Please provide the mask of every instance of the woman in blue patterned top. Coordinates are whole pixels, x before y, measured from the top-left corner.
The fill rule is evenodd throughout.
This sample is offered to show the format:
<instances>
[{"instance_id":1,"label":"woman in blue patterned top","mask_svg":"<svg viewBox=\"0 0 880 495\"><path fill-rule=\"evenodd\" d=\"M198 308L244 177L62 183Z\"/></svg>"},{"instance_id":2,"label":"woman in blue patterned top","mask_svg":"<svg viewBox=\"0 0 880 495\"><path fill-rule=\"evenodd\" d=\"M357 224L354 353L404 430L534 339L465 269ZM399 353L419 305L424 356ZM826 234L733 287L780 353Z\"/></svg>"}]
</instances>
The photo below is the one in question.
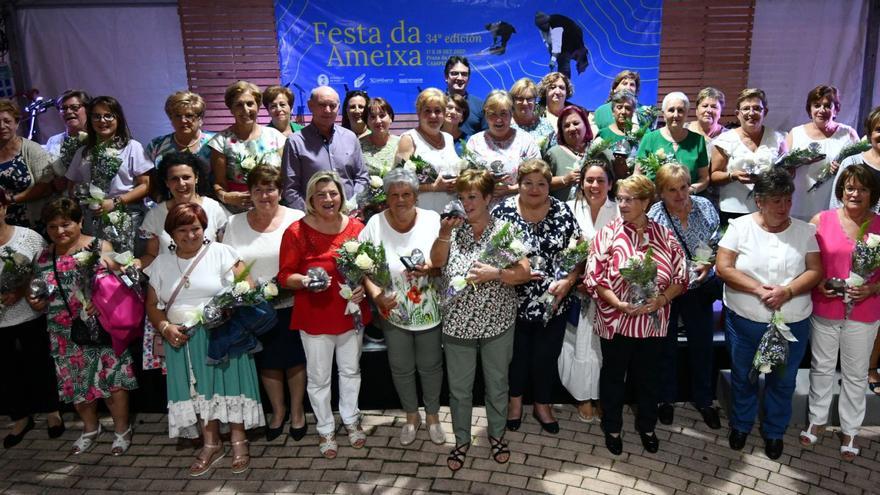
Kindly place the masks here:
<instances>
[{"instance_id":1,"label":"woman in blue patterned top","mask_svg":"<svg viewBox=\"0 0 880 495\"><path fill-rule=\"evenodd\" d=\"M647 214L650 219L673 232L688 258L690 280L688 290L672 302L671 315L662 353L660 369L666 374L661 380L658 420L667 425L673 421L677 379L676 368L676 356L678 340L678 321L683 321L687 338L693 401L708 426L713 429L721 428L718 413L713 404L712 386L713 378L712 346L715 323L713 319L713 302L720 297L720 284L714 273L712 255L720 237L718 213L708 199L690 194L690 170L679 163L668 163L660 168L656 175L656 183L661 200L653 205Z\"/></svg>"}]
</instances>

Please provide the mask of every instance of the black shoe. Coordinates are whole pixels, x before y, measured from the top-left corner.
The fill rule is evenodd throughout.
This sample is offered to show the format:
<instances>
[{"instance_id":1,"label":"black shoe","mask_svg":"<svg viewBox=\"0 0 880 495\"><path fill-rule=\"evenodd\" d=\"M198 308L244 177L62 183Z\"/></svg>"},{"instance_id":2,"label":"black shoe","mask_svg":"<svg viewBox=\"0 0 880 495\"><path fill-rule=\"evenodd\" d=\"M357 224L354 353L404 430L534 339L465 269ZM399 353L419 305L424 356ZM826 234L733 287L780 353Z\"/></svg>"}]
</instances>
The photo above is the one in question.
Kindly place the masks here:
<instances>
[{"instance_id":1,"label":"black shoe","mask_svg":"<svg viewBox=\"0 0 880 495\"><path fill-rule=\"evenodd\" d=\"M9 433L4 439L3 444L4 448L8 449L13 447L19 444L23 440L25 435L31 430L33 429L35 425L32 417L28 417L28 420L24 428L20 433L16 434Z\"/></svg>"},{"instance_id":2,"label":"black shoe","mask_svg":"<svg viewBox=\"0 0 880 495\"><path fill-rule=\"evenodd\" d=\"M280 436L283 432L284 426L289 416L289 412L285 414L285 415L280 425L274 428L269 426L267 423L266 428L266 440L271 442Z\"/></svg>"},{"instance_id":3,"label":"black shoe","mask_svg":"<svg viewBox=\"0 0 880 495\"><path fill-rule=\"evenodd\" d=\"M783 451L783 439L768 439L764 438L765 446L765 453L767 457L773 460L778 459L782 455Z\"/></svg>"},{"instance_id":4,"label":"black shoe","mask_svg":"<svg viewBox=\"0 0 880 495\"><path fill-rule=\"evenodd\" d=\"M674 418L674 406L669 403L663 403L659 405L657 413L659 421L664 425L672 425Z\"/></svg>"},{"instance_id":5,"label":"black shoe","mask_svg":"<svg viewBox=\"0 0 880 495\"><path fill-rule=\"evenodd\" d=\"M659 441L655 433L651 432L650 434L639 432L640 439L645 450L650 453L656 453L659 448Z\"/></svg>"},{"instance_id":6,"label":"black shoe","mask_svg":"<svg viewBox=\"0 0 880 495\"><path fill-rule=\"evenodd\" d=\"M302 440L305 436L308 430L308 425L306 421L301 427L295 428L291 425L289 429L289 435L294 441L298 441Z\"/></svg>"},{"instance_id":7,"label":"black shoe","mask_svg":"<svg viewBox=\"0 0 880 495\"><path fill-rule=\"evenodd\" d=\"M707 406L699 409L703 419L707 426L712 429L720 429L721 427L720 421L717 409L711 406Z\"/></svg>"},{"instance_id":8,"label":"black shoe","mask_svg":"<svg viewBox=\"0 0 880 495\"><path fill-rule=\"evenodd\" d=\"M51 439L59 438L66 430L65 424L62 417L60 424L53 426L48 426L48 437Z\"/></svg>"},{"instance_id":9,"label":"black shoe","mask_svg":"<svg viewBox=\"0 0 880 495\"><path fill-rule=\"evenodd\" d=\"M728 436L729 444L730 448L738 451L743 449L745 445L746 441L748 437L748 433L739 431L731 428Z\"/></svg>"},{"instance_id":10,"label":"black shoe","mask_svg":"<svg viewBox=\"0 0 880 495\"><path fill-rule=\"evenodd\" d=\"M560 430L559 426L558 421L543 423L537 414L533 409L532 415L535 420L540 424L543 430L551 434L558 434Z\"/></svg>"},{"instance_id":11,"label":"black shoe","mask_svg":"<svg viewBox=\"0 0 880 495\"><path fill-rule=\"evenodd\" d=\"M620 435L616 436L616 437L606 432L604 435L605 437L605 445L610 453L616 456L621 454L623 449L622 444L622 439Z\"/></svg>"},{"instance_id":12,"label":"black shoe","mask_svg":"<svg viewBox=\"0 0 880 495\"><path fill-rule=\"evenodd\" d=\"M506 426L507 430L512 431L516 431L521 427L522 421L522 413L519 419L507 419L506 422Z\"/></svg>"}]
</instances>

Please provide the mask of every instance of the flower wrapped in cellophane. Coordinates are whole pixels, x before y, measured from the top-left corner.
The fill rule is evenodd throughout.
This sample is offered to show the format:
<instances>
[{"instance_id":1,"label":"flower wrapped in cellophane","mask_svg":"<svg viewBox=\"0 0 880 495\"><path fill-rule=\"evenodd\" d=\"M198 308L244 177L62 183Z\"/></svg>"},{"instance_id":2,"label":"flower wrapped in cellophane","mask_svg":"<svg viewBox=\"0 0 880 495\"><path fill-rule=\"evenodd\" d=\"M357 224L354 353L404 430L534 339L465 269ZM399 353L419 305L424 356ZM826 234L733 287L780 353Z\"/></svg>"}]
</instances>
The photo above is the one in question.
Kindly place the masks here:
<instances>
[{"instance_id":1,"label":"flower wrapped in cellophane","mask_svg":"<svg viewBox=\"0 0 880 495\"><path fill-rule=\"evenodd\" d=\"M582 263L588 258L590 251L590 242L586 240L582 240L572 237L569 242L566 248L559 252L556 256L556 268L553 274L554 282L564 279L574 271L578 265ZM544 304L545 308L543 320L546 325L557 312L559 303L556 297L546 290L539 300Z\"/></svg>"},{"instance_id":2,"label":"flower wrapped in cellophane","mask_svg":"<svg viewBox=\"0 0 880 495\"><path fill-rule=\"evenodd\" d=\"M815 182L808 190L809 193L819 189L825 182L834 178L835 174L832 170L832 163L835 162L838 164L842 163L845 159L867 151L871 149L871 144L866 140L862 140L855 143L850 144L843 147L833 161L830 161L821 168L815 180Z\"/></svg>"},{"instance_id":3,"label":"flower wrapped in cellophane","mask_svg":"<svg viewBox=\"0 0 880 495\"><path fill-rule=\"evenodd\" d=\"M798 342L785 322L781 311L774 311L771 316L769 324L758 345L749 374L749 379L753 384L761 374L768 374L778 370L783 370L786 366L789 354L789 342Z\"/></svg>"},{"instance_id":4,"label":"flower wrapped in cellophane","mask_svg":"<svg viewBox=\"0 0 880 495\"><path fill-rule=\"evenodd\" d=\"M6 293L15 291L23 287L27 286L34 274L33 265L32 260L25 255L14 250L8 246L0 250L0 284L0 293Z\"/></svg>"},{"instance_id":5,"label":"flower wrapped in cellophane","mask_svg":"<svg viewBox=\"0 0 880 495\"><path fill-rule=\"evenodd\" d=\"M636 307L646 305L649 299L657 296L657 288L656 281L658 270L657 265L653 258L653 249L649 246L644 254L638 253L627 259L625 266L620 268L620 275L628 284L626 302ZM660 323L659 316L655 310L650 315L656 329L660 331Z\"/></svg>"},{"instance_id":6,"label":"flower wrapped in cellophane","mask_svg":"<svg viewBox=\"0 0 880 495\"><path fill-rule=\"evenodd\" d=\"M796 148L782 155L775 161L774 165L793 170L803 166L809 165L825 159L826 155L820 152L820 143L812 142L805 148Z\"/></svg>"},{"instance_id":7,"label":"flower wrapped in cellophane","mask_svg":"<svg viewBox=\"0 0 880 495\"><path fill-rule=\"evenodd\" d=\"M850 273L848 277L845 281L847 287L858 287L864 285L880 268L880 236L872 233L868 234L867 231L871 222L870 218L860 226L852 255ZM845 319L849 318L855 303L848 294L844 293L845 309Z\"/></svg>"},{"instance_id":8,"label":"flower wrapped in cellophane","mask_svg":"<svg viewBox=\"0 0 880 495\"><path fill-rule=\"evenodd\" d=\"M340 248L336 250L336 258L337 268L346 280L346 284L340 284L340 294L347 302L345 313L352 315L357 331L364 330L363 321L359 305L351 301L353 293L366 276L384 291L390 291L392 286L391 277L384 246L367 241L360 241L353 238L344 242Z\"/></svg>"},{"instance_id":9,"label":"flower wrapped in cellophane","mask_svg":"<svg viewBox=\"0 0 880 495\"><path fill-rule=\"evenodd\" d=\"M438 170L431 164L419 156L414 154L407 160L401 162L399 166L407 170L414 172L420 184L433 184L439 176Z\"/></svg>"},{"instance_id":10,"label":"flower wrapped in cellophane","mask_svg":"<svg viewBox=\"0 0 880 495\"><path fill-rule=\"evenodd\" d=\"M366 219L373 215L383 211L388 207L386 203L387 197L384 188L384 183L383 178L377 175L371 175L369 178L369 185L356 196L357 209L361 211Z\"/></svg>"}]
</instances>

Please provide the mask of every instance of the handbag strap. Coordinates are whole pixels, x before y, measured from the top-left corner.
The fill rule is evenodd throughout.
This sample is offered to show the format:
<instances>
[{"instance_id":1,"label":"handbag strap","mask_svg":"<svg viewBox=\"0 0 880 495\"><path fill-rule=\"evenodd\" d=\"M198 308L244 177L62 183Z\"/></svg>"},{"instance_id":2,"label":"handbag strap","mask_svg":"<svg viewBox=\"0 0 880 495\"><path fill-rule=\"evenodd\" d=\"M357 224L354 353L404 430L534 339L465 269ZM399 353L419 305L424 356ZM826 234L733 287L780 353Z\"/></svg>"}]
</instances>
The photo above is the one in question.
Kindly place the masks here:
<instances>
[{"instance_id":1,"label":"handbag strap","mask_svg":"<svg viewBox=\"0 0 880 495\"><path fill-rule=\"evenodd\" d=\"M178 283L165 306L167 311L173 303L181 290L188 280L190 275L195 268L207 252L210 245L210 240L199 253L187 269Z\"/></svg>"},{"instance_id":2,"label":"handbag strap","mask_svg":"<svg viewBox=\"0 0 880 495\"><path fill-rule=\"evenodd\" d=\"M70 307L63 285L57 269L57 263L56 259L55 246L52 246L52 252L53 270L57 286L64 302L69 315L70 315L71 319L76 319Z\"/></svg>"},{"instance_id":3,"label":"handbag strap","mask_svg":"<svg viewBox=\"0 0 880 495\"><path fill-rule=\"evenodd\" d=\"M686 254L688 259L689 260L693 258L682 235L676 226L675 222L669 213L666 207L665 203L661 202L662 208L668 219L673 231Z\"/></svg>"}]
</instances>

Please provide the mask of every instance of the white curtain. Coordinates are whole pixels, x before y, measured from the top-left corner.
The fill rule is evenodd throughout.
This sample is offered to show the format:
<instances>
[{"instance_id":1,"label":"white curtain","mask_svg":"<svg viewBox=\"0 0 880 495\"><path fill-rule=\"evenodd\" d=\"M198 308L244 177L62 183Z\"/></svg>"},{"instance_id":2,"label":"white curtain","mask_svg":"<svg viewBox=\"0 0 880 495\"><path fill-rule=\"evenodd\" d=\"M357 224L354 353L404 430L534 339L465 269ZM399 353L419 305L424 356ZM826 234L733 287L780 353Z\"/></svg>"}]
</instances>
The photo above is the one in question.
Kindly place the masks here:
<instances>
[{"instance_id":1,"label":"white curtain","mask_svg":"<svg viewBox=\"0 0 880 495\"><path fill-rule=\"evenodd\" d=\"M24 8L18 11L18 26L28 73L25 79L45 97L51 98L70 88L84 89L93 96L111 95L121 102L134 138L143 143L158 135L170 132L170 124L164 112L164 100L174 91L186 89L187 83L179 18L176 6L122 6L63 8L58 7ZM39 118L43 143L48 136L61 131L63 127L57 112L50 110Z\"/></svg>"},{"instance_id":2,"label":"white curtain","mask_svg":"<svg viewBox=\"0 0 880 495\"><path fill-rule=\"evenodd\" d=\"M840 92L841 106L838 121L855 127L865 117L858 114L867 23L868 0L839 0L832 2L820 0L757 0L750 61L749 86L761 88L767 93L769 113L766 119L767 125L783 132L809 120L805 110L806 96L811 89L821 84L829 84L837 87ZM728 100L733 104L736 95L728 95Z\"/></svg>"}]
</instances>

